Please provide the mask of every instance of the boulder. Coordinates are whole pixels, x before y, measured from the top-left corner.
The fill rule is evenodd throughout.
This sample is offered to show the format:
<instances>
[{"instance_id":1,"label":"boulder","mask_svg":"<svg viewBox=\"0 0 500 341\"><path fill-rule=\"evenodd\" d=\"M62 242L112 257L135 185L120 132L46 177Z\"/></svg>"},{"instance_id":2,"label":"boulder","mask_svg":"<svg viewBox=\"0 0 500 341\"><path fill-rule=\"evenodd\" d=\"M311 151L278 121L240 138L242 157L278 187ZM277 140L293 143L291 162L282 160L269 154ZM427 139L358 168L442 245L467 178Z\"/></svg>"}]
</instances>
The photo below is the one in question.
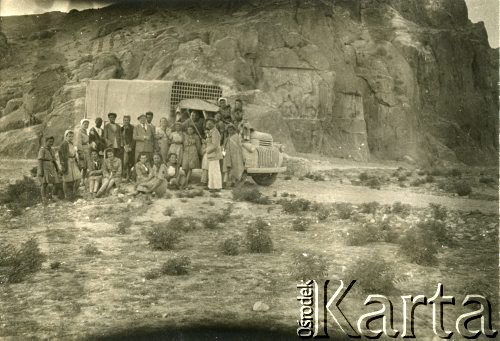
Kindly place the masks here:
<instances>
[{"instance_id":1,"label":"boulder","mask_svg":"<svg viewBox=\"0 0 500 341\"><path fill-rule=\"evenodd\" d=\"M269 310L271 308L268 305L262 302L258 301L253 306L252 310L258 312L265 312Z\"/></svg>"},{"instance_id":2,"label":"boulder","mask_svg":"<svg viewBox=\"0 0 500 341\"><path fill-rule=\"evenodd\" d=\"M21 107L23 103L23 99L21 98L16 98L8 101L3 111L3 115L1 116L5 116L13 112Z\"/></svg>"}]
</instances>

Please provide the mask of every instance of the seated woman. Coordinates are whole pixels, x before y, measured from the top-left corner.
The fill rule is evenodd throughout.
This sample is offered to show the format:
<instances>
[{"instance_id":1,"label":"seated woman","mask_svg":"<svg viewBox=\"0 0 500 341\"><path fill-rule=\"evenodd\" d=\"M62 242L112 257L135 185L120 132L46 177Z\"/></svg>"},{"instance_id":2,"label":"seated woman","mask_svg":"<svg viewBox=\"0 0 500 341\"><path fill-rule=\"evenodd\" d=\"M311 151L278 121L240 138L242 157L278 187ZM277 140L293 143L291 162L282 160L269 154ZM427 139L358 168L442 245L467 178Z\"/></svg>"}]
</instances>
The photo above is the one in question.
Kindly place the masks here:
<instances>
[{"instance_id":1,"label":"seated woman","mask_svg":"<svg viewBox=\"0 0 500 341\"><path fill-rule=\"evenodd\" d=\"M177 157L177 155L172 153L169 157L169 161L166 167L166 179L168 183L168 189L179 189L184 187L186 180L186 176L184 171L180 167Z\"/></svg>"},{"instance_id":2,"label":"seated woman","mask_svg":"<svg viewBox=\"0 0 500 341\"><path fill-rule=\"evenodd\" d=\"M139 159L135 165L134 168L136 175L136 184L140 184L148 180L149 180L150 171L150 167L148 161L147 162L148 156L146 153L141 153L139 157Z\"/></svg>"},{"instance_id":3,"label":"seated woman","mask_svg":"<svg viewBox=\"0 0 500 341\"><path fill-rule=\"evenodd\" d=\"M89 192L94 196L96 195L101 184L103 176L102 166L102 162L100 158L97 150L92 150L90 154L90 159L88 163L87 168L88 174L87 172L89 182L88 184L89 188Z\"/></svg>"},{"instance_id":4,"label":"seated woman","mask_svg":"<svg viewBox=\"0 0 500 341\"><path fill-rule=\"evenodd\" d=\"M166 178L167 168L163 162L160 154L156 153L153 156L153 166L152 166L149 174L148 179L137 185L137 192L149 194L154 193L159 196L163 195L166 189Z\"/></svg>"},{"instance_id":5,"label":"seated woman","mask_svg":"<svg viewBox=\"0 0 500 341\"><path fill-rule=\"evenodd\" d=\"M105 153L106 157L104 161L102 169L103 175L103 182L101 187L95 197L99 197L107 193L111 190L113 186L119 187L121 182L122 168L121 160L114 156L114 152L112 148L108 148Z\"/></svg>"}]
</instances>

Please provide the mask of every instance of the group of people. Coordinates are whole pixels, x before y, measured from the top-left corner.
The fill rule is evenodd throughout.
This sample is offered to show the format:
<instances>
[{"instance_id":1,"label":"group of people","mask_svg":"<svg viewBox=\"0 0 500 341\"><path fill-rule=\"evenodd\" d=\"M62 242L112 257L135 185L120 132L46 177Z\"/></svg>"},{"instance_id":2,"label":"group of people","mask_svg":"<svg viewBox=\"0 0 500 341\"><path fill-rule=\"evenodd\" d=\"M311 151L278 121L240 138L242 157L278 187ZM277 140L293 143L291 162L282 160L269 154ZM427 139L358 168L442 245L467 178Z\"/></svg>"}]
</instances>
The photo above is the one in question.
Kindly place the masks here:
<instances>
[{"instance_id":1,"label":"group of people","mask_svg":"<svg viewBox=\"0 0 500 341\"><path fill-rule=\"evenodd\" d=\"M168 189L182 189L189 184L193 169L202 169L201 182L207 186L210 191L220 191L224 184L229 187L240 181L244 171L242 141L250 139L251 128L243 114L242 100L237 99L233 109L224 97L218 100L219 111L210 117L202 111L177 109L175 119L160 118L160 128L153 125L154 114L149 112L139 115L137 125L131 125L131 116L123 115L123 126L116 123L117 113L108 113L108 122L103 126L102 118L95 118L95 127L89 128L91 122L87 119L82 119L76 132L66 129L63 141L57 152L53 151L54 137L46 137L44 145L39 149L37 175L40 182L42 199L45 203L52 195L54 191L50 189L62 184L62 191L66 199L72 201L77 197L77 192L82 182L93 197L100 197L109 193L113 187L119 187L122 182L135 181L135 193L154 193L161 195Z\"/></svg>"}]
</instances>

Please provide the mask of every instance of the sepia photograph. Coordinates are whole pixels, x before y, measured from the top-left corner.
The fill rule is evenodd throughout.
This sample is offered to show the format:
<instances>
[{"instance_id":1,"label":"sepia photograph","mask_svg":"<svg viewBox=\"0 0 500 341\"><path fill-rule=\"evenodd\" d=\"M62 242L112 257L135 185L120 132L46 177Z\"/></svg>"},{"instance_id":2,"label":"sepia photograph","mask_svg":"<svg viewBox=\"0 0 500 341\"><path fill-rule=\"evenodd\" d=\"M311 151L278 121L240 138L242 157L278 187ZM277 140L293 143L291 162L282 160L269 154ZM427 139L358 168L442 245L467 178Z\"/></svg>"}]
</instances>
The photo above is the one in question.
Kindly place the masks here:
<instances>
[{"instance_id":1,"label":"sepia photograph","mask_svg":"<svg viewBox=\"0 0 500 341\"><path fill-rule=\"evenodd\" d=\"M0 340L290 340L313 339L352 340L487 340L499 337L499 7L497 0L0 0Z\"/></svg>"}]
</instances>

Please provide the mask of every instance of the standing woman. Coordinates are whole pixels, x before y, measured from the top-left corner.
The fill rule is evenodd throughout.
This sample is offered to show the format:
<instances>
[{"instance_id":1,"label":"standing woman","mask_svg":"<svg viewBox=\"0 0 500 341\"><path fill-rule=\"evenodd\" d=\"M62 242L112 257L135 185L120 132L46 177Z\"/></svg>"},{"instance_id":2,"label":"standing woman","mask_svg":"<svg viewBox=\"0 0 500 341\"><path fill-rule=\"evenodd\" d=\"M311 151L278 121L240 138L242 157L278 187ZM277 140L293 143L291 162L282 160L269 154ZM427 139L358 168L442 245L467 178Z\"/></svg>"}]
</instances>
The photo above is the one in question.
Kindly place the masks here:
<instances>
[{"instance_id":1,"label":"standing woman","mask_svg":"<svg viewBox=\"0 0 500 341\"><path fill-rule=\"evenodd\" d=\"M85 181L87 173L87 166L90 159L90 153L89 136L87 132L89 125L89 120L84 118L80 122L80 127L76 136L76 146L78 150L79 164L81 170L82 168L82 177Z\"/></svg>"},{"instance_id":2,"label":"standing woman","mask_svg":"<svg viewBox=\"0 0 500 341\"><path fill-rule=\"evenodd\" d=\"M49 194L47 191L50 184L51 187L55 187L55 183L59 183L58 174L58 168L53 152L52 148L54 141L54 137L50 136L45 139L45 146L40 147L38 155L38 164L37 175L41 187L41 191L42 201L45 206L48 199L52 199L52 195L54 191L54 188L52 188Z\"/></svg>"},{"instance_id":3,"label":"standing woman","mask_svg":"<svg viewBox=\"0 0 500 341\"><path fill-rule=\"evenodd\" d=\"M182 124L181 122L177 122L174 124L174 128L171 134L171 142L168 155L169 154L176 154L178 162L182 162L183 153L183 149L184 135L182 131Z\"/></svg>"},{"instance_id":4,"label":"standing woman","mask_svg":"<svg viewBox=\"0 0 500 341\"><path fill-rule=\"evenodd\" d=\"M213 119L206 119L206 126L208 131L207 140L207 145L205 153L207 154L208 166L208 187L211 192L219 192L222 188L222 179L220 165L220 160L222 159L221 142L221 136L217 128Z\"/></svg>"},{"instance_id":5,"label":"standing woman","mask_svg":"<svg viewBox=\"0 0 500 341\"><path fill-rule=\"evenodd\" d=\"M162 117L160 121L160 126L158 130L157 128L156 135L156 140L158 144L158 149L161 156L163 160L167 160L170 144L171 129L168 125L168 121L166 117Z\"/></svg>"},{"instance_id":6,"label":"standing woman","mask_svg":"<svg viewBox=\"0 0 500 341\"><path fill-rule=\"evenodd\" d=\"M200 169L201 142L199 137L195 133L195 129L193 125L189 125L187 128L187 132L184 136L183 149L182 168L186 173L186 181L185 185L188 185L193 168L194 169Z\"/></svg>"},{"instance_id":7,"label":"standing woman","mask_svg":"<svg viewBox=\"0 0 500 341\"><path fill-rule=\"evenodd\" d=\"M71 201L75 199L77 191L79 187L82 176L78 166L78 159L77 148L73 143L74 133L70 130L66 130L64 136L64 140L59 150L59 159L61 164L62 170L63 191L66 199Z\"/></svg>"}]
</instances>

